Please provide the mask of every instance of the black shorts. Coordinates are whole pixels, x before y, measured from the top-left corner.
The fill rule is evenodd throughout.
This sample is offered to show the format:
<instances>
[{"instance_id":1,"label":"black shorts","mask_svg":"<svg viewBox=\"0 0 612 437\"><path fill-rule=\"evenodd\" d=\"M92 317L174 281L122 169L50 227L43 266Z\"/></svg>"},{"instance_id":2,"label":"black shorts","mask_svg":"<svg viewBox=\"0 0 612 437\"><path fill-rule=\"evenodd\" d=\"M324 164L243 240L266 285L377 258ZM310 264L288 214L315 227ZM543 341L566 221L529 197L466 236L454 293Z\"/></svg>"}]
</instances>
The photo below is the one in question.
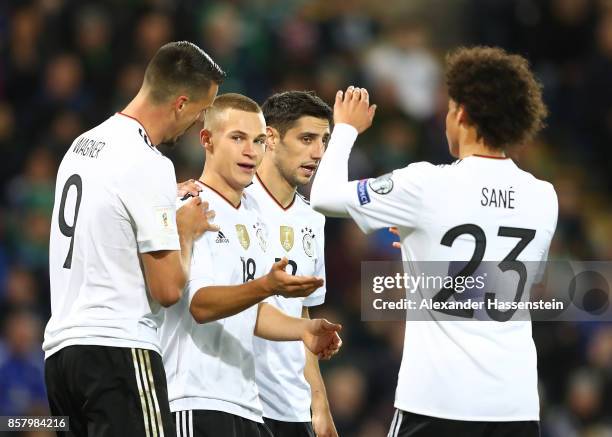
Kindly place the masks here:
<instances>
[{"instance_id":1,"label":"black shorts","mask_svg":"<svg viewBox=\"0 0 612 437\"><path fill-rule=\"evenodd\" d=\"M59 432L58 436L99 437L136 437L173 436L174 428L169 408L166 378L161 357L158 353L149 350L89 345L76 345L63 348L45 361L45 379L51 414L69 416L70 432Z\"/></svg>"},{"instance_id":2,"label":"black shorts","mask_svg":"<svg viewBox=\"0 0 612 437\"><path fill-rule=\"evenodd\" d=\"M175 433L176 437L275 437L265 424L256 422L239 416L224 412L211 410L186 410L173 413L175 425Z\"/></svg>"},{"instance_id":3,"label":"black shorts","mask_svg":"<svg viewBox=\"0 0 612 437\"><path fill-rule=\"evenodd\" d=\"M274 420L275 419L263 418L266 424L272 432L275 437L315 437L314 431L311 422L289 422Z\"/></svg>"},{"instance_id":4,"label":"black shorts","mask_svg":"<svg viewBox=\"0 0 612 437\"><path fill-rule=\"evenodd\" d=\"M494 422L483 422L450 420L421 415L403 411L396 409L389 432L387 437L440 437L444 436L463 437L539 437L539 421Z\"/></svg>"}]
</instances>

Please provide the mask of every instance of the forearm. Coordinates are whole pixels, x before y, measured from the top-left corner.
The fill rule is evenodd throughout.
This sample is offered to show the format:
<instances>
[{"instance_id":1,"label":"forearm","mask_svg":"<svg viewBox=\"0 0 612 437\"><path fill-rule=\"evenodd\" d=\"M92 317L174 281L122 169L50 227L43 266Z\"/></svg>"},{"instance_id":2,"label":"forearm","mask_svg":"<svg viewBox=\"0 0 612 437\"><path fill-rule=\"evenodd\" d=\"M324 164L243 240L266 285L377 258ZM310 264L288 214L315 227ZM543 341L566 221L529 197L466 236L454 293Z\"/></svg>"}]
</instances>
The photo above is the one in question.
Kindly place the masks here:
<instances>
[{"instance_id":1,"label":"forearm","mask_svg":"<svg viewBox=\"0 0 612 437\"><path fill-rule=\"evenodd\" d=\"M255 328L255 335L262 338L273 341L297 341L302 340L304 334L310 321L302 318L291 317L273 305L264 302L259 305L257 320Z\"/></svg>"},{"instance_id":2,"label":"forearm","mask_svg":"<svg viewBox=\"0 0 612 437\"><path fill-rule=\"evenodd\" d=\"M193 248L193 238L187 237L180 234L179 238L181 250L181 255L180 259L182 267L184 274L184 279L182 287L184 287L190 272L191 261Z\"/></svg>"},{"instance_id":3,"label":"forearm","mask_svg":"<svg viewBox=\"0 0 612 437\"><path fill-rule=\"evenodd\" d=\"M310 197L310 202L313 209L325 215L335 217L350 217L345 206L347 189L349 184L348 175L348 161L353 144L357 136L357 130L348 124L340 123L334 127L327 149L318 167L312 186Z\"/></svg>"},{"instance_id":4,"label":"forearm","mask_svg":"<svg viewBox=\"0 0 612 437\"><path fill-rule=\"evenodd\" d=\"M271 295L272 291L269 286L265 276L240 285L232 286L210 286L199 289L191 300L190 311L194 319L199 323L206 323L234 315L260 302Z\"/></svg>"},{"instance_id":5,"label":"forearm","mask_svg":"<svg viewBox=\"0 0 612 437\"><path fill-rule=\"evenodd\" d=\"M311 388L311 408L314 414L323 410L329 410L329 407L326 390L320 370L318 357L305 347L305 351L306 361L304 371L304 376ZM302 317L306 319L310 319L308 308L304 306L302 314Z\"/></svg>"}]
</instances>

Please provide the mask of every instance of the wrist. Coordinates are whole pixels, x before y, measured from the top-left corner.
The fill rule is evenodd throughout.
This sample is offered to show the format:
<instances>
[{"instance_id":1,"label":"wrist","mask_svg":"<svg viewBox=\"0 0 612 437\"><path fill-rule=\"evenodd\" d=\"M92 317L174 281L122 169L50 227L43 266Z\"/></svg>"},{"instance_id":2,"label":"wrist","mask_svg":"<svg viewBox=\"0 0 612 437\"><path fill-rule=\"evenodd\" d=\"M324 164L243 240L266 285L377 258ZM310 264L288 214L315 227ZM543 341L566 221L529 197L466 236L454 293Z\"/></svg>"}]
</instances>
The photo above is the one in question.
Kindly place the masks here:
<instances>
[{"instance_id":1,"label":"wrist","mask_svg":"<svg viewBox=\"0 0 612 437\"><path fill-rule=\"evenodd\" d=\"M302 326L300 331L301 333L300 337L302 341L302 342L306 342L308 337L313 329L315 321L310 319L301 318L300 320L302 324Z\"/></svg>"},{"instance_id":2,"label":"wrist","mask_svg":"<svg viewBox=\"0 0 612 437\"><path fill-rule=\"evenodd\" d=\"M273 290L272 282L269 277L269 274L268 274L254 280L253 282L257 283L258 287L260 290L264 298L266 298L274 295L275 293L274 288Z\"/></svg>"},{"instance_id":3,"label":"wrist","mask_svg":"<svg viewBox=\"0 0 612 437\"><path fill-rule=\"evenodd\" d=\"M322 415L330 413L330 407L327 398L326 394L320 392L317 394L313 393L311 399L311 407L313 415Z\"/></svg>"},{"instance_id":4,"label":"wrist","mask_svg":"<svg viewBox=\"0 0 612 437\"><path fill-rule=\"evenodd\" d=\"M179 240L181 244L190 245L193 243L194 239L194 235L189 233L183 232L182 233L180 227L178 230Z\"/></svg>"},{"instance_id":5,"label":"wrist","mask_svg":"<svg viewBox=\"0 0 612 437\"><path fill-rule=\"evenodd\" d=\"M347 139L354 141L357 137L359 133L357 127L350 123L346 121L340 121L334 124L334 128L332 133L336 133L338 137L338 135L346 136L346 140Z\"/></svg>"}]
</instances>

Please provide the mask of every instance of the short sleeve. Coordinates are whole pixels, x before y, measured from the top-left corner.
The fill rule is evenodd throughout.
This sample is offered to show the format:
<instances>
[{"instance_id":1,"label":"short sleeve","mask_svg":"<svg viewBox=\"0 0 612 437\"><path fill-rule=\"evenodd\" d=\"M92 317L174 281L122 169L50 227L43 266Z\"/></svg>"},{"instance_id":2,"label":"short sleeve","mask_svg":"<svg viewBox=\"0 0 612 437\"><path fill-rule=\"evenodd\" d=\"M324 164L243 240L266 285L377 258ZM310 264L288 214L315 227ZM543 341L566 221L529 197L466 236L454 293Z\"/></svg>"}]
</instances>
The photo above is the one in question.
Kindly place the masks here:
<instances>
[{"instance_id":1,"label":"short sleeve","mask_svg":"<svg viewBox=\"0 0 612 437\"><path fill-rule=\"evenodd\" d=\"M428 174L435 166L426 162L412 163L406 167L380 177L351 182L351 198L346 205L349 213L363 232L367 233L387 227L395 226L411 228L416 226L423 197L423 188Z\"/></svg>"},{"instance_id":2,"label":"short sleeve","mask_svg":"<svg viewBox=\"0 0 612 437\"><path fill-rule=\"evenodd\" d=\"M323 304L325 300L327 280L326 282L325 261L325 255L324 251L325 241L324 232L325 220L323 216L322 223L315 236L316 246L316 255L314 276L321 278L325 281L323 286L319 288L314 292L303 300L303 306L311 307Z\"/></svg>"},{"instance_id":3,"label":"short sleeve","mask_svg":"<svg viewBox=\"0 0 612 437\"><path fill-rule=\"evenodd\" d=\"M163 250L180 250L180 245L176 222L176 179L173 164L165 158L161 158L141 163L135 168L131 168L130 173L122 178L118 190L119 197L126 208L135 229L139 253L145 253Z\"/></svg>"},{"instance_id":4,"label":"short sleeve","mask_svg":"<svg viewBox=\"0 0 612 437\"><path fill-rule=\"evenodd\" d=\"M190 272L189 278L186 285L186 289L188 297L188 302L191 303L191 301L198 290L204 287L215 285L215 278L213 274L215 268L211 251L208 239L203 236L197 240L194 244L191 261Z\"/></svg>"},{"instance_id":5,"label":"short sleeve","mask_svg":"<svg viewBox=\"0 0 612 437\"><path fill-rule=\"evenodd\" d=\"M540 283L544 280L548 259L550 246L556 229L558 218L558 200L557 195L552 184L545 182L545 193L540 197L550 203L548 208L542 209L545 211L549 211L550 213L549 223L544 226L547 232L544 251L541 259L534 279L534 283Z\"/></svg>"}]
</instances>

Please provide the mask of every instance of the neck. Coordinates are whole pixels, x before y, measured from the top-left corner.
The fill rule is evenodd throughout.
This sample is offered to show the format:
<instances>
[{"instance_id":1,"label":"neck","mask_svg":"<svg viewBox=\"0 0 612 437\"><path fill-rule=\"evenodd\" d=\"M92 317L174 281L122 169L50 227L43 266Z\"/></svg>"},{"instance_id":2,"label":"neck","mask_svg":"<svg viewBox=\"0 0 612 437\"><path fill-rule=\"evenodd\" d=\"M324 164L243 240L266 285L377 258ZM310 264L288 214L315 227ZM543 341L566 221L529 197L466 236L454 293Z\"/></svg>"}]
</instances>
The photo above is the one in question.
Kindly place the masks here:
<instances>
[{"instance_id":1,"label":"neck","mask_svg":"<svg viewBox=\"0 0 612 437\"><path fill-rule=\"evenodd\" d=\"M164 109L158 105L152 104L147 98L142 88L134 99L120 112L124 114L137 119L144 128L149 139L153 145L160 144L164 139L164 132L168 129L163 121L166 117Z\"/></svg>"},{"instance_id":2,"label":"neck","mask_svg":"<svg viewBox=\"0 0 612 437\"><path fill-rule=\"evenodd\" d=\"M466 132L459 141L459 158L461 159L470 156L479 155L502 158L506 156L504 151L499 149L489 147L488 145L484 143L482 139L478 139L475 131L471 130Z\"/></svg>"},{"instance_id":3,"label":"neck","mask_svg":"<svg viewBox=\"0 0 612 437\"><path fill-rule=\"evenodd\" d=\"M292 203L294 199L297 187L292 185L283 177L278 168L272 161L270 158L266 157L258 169L257 174L267 189L274 198L283 208L287 208Z\"/></svg>"},{"instance_id":4,"label":"neck","mask_svg":"<svg viewBox=\"0 0 612 437\"><path fill-rule=\"evenodd\" d=\"M217 172L210 170L206 171L206 165L200 179L200 181L216 191L228 201L236 208L240 205L243 188L238 190L234 188Z\"/></svg>"}]
</instances>

